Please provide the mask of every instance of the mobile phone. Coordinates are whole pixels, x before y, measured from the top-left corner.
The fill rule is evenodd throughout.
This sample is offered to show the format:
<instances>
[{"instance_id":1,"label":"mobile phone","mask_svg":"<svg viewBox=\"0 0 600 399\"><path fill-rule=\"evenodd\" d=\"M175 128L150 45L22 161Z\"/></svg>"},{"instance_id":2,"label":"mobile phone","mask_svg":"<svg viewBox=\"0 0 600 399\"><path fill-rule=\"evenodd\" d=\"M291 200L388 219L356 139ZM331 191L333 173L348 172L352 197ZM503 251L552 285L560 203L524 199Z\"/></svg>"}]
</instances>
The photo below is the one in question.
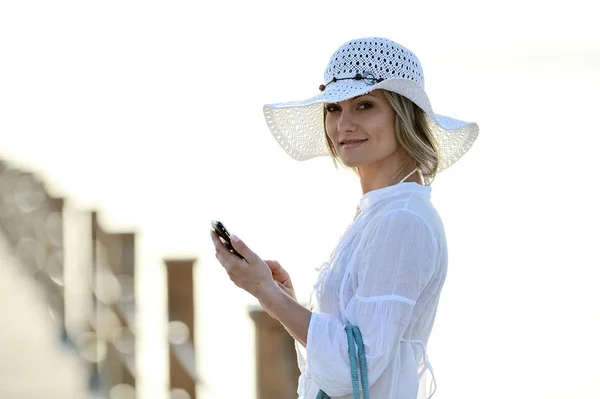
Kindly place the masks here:
<instances>
[{"instance_id":1,"label":"mobile phone","mask_svg":"<svg viewBox=\"0 0 600 399\"><path fill-rule=\"evenodd\" d=\"M236 251L231 243L230 234L222 222L213 220L212 219L211 224L213 229L223 240L226 247L234 254L243 259L243 256Z\"/></svg>"}]
</instances>

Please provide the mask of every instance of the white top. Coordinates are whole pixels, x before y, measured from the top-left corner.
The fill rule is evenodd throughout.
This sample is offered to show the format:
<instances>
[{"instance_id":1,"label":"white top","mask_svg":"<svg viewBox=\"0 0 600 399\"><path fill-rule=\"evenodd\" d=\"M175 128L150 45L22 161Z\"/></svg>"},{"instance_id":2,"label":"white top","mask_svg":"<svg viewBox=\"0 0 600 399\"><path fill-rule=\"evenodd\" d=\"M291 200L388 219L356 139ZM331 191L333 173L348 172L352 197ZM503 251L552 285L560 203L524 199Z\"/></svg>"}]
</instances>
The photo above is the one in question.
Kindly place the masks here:
<instances>
[{"instance_id":1,"label":"white top","mask_svg":"<svg viewBox=\"0 0 600 399\"><path fill-rule=\"evenodd\" d=\"M359 204L360 214L343 235L327 262L322 266L311 296L309 306L313 312L309 326L306 348L296 343L301 374L298 389L299 399L314 399L321 388L331 397L352 399L352 385L345 325L357 325L362 332L366 353L371 397L375 399L416 399L419 392L419 379L428 370L433 374L425 349L434 321L441 290L447 273L447 247L443 224L430 199L431 188L413 183L400 183L396 185L372 191L362 197ZM434 392L422 392L418 397L431 396Z\"/></svg>"}]
</instances>

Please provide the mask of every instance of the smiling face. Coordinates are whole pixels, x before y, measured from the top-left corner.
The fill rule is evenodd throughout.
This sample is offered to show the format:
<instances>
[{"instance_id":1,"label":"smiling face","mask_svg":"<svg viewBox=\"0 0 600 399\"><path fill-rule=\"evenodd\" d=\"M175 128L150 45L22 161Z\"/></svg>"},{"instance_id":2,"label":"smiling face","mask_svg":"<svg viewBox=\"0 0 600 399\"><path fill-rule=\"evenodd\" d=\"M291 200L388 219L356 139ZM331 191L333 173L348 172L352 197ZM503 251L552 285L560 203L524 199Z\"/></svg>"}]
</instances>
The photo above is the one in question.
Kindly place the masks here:
<instances>
[{"instance_id":1,"label":"smiling face","mask_svg":"<svg viewBox=\"0 0 600 399\"><path fill-rule=\"evenodd\" d=\"M389 159L402 157L403 152L395 133L395 123L396 113L381 90L376 90L370 93L337 103L330 103L325 105L325 126L326 132L336 154L343 164L353 168L386 163Z\"/></svg>"}]
</instances>

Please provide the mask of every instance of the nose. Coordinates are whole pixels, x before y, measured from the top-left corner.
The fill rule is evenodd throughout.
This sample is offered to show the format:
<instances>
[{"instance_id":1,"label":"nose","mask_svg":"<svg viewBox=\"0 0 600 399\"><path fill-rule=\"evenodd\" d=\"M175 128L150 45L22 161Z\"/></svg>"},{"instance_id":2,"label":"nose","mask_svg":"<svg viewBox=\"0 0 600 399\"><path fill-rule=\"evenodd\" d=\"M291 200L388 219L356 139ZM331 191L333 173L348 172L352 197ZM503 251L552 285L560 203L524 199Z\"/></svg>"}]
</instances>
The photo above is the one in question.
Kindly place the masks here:
<instances>
[{"instance_id":1,"label":"nose","mask_svg":"<svg viewBox=\"0 0 600 399\"><path fill-rule=\"evenodd\" d=\"M354 131L356 127L356 123L355 116L350 110L344 109L340 111L338 122L338 132L350 132Z\"/></svg>"}]
</instances>

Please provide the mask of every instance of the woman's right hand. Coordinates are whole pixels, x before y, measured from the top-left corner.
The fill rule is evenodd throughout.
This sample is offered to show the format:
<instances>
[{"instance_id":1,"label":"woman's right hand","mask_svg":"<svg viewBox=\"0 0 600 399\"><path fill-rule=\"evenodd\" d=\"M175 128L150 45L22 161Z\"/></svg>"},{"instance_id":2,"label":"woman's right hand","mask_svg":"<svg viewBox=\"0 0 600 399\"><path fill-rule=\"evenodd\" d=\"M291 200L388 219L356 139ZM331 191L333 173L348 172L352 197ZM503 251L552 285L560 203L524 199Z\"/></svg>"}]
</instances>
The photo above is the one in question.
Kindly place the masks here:
<instances>
[{"instance_id":1,"label":"woman's right hand","mask_svg":"<svg viewBox=\"0 0 600 399\"><path fill-rule=\"evenodd\" d=\"M291 297L296 300L295 291L288 272L275 260L265 260L265 262L269 267L271 269L272 277L285 292Z\"/></svg>"}]
</instances>

